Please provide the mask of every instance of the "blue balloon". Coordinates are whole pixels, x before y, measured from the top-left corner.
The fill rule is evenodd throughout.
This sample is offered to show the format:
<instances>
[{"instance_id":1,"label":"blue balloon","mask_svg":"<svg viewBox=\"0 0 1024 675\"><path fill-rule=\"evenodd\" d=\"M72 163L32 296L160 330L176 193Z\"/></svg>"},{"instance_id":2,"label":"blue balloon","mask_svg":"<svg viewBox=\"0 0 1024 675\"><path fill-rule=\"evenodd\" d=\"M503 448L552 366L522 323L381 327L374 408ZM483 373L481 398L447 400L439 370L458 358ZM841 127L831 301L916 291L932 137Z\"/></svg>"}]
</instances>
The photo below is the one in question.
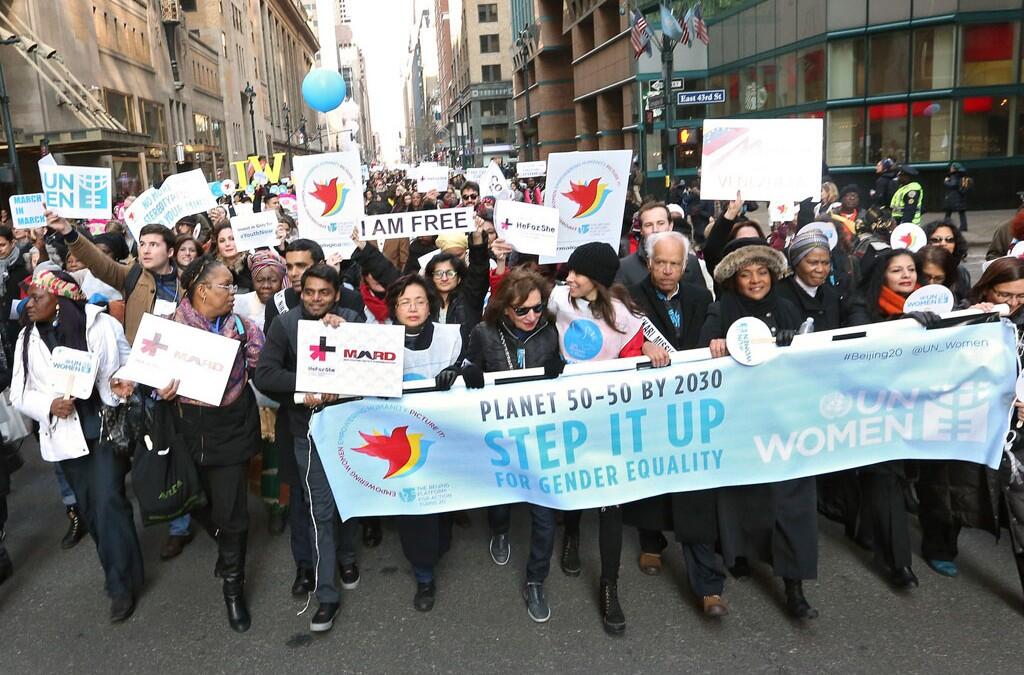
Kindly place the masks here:
<instances>
[{"instance_id":1,"label":"blue balloon","mask_svg":"<svg viewBox=\"0 0 1024 675\"><path fill-rule=\"evenodd\" d=\"M301 89L303 97L308 105L313 109L326 113L335 109L344 101L347 91L345 80L339 72L323 68L318 68L310 71L303 80Z\"/></svg>"}]
</instances>

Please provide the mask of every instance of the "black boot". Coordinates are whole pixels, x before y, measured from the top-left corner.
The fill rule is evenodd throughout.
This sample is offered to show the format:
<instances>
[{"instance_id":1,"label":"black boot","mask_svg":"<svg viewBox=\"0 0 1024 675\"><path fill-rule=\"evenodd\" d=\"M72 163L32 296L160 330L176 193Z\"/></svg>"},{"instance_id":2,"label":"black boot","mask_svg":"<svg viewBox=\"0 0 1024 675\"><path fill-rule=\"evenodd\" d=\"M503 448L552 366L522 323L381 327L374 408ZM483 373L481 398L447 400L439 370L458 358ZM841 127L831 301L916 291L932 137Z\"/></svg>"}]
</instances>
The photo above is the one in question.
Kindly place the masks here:
<instances>
[{"instance_id":1,"label":"black boot","mask_svg":"<svg viewBox=\"0 0 1024 675\"><path fill-rule=\"evenodd\" d=\"M68 530L61 541L61 548L65 550L73 548L86 534L86 525L80 515L76 505L69 505L67 508L67 515L70 521Z\"/></svg>"},{"instance_id":2,"label":"black boot","mask_svg":"<svg viewBox=\"0 0 1024 675\"><path fill-rule=\"evenodd\" d=\"M13 573L13 565L4 545L5 531L0 528L0 584L4 583L7 579L11 577Z\"/></svg>"},{"instance_id":3,"label":"black boot","mask_svg":"<svg viewBox=\"0 0 1024 675\"><path fill-rule=\"evenodd\" d=\"M251 627L251 618L244 595L244 570L247 533L227 533L221 532L218 537L218 543L223 564L223 592L229 623L232 629L238 632L245 632Z\"/></svg>"},{"instance_id":4,"label":"black boot","mask_svg":"<svg viewBox=\"0 0 1024 675\"><path fill-rule=\"evenodd\" d=\"M562 570L566 575L575 577L580 575L581 571L581 564L579 556L579 532L573 533L566 532L563 536L563 544L560 559L560 565Z\"/></svg>"},{"instance_id":5,"label":"black boot","mask_svg":"<svg viewBox=\"0 0 1024 675\"><path fill-rule=\"evenodd\" d=\"M617 596L617 582L602 579L600 583L600 607L604 629L609 634L616 635L624 632L626 625L626 621Z\"/></svg>"},{"instance_id":6,"label":"black boot","mask_svg":"<svg viewBox=\"0 0 1024 675\"><path fill-rule=\"evenodd\" d=\"M801 580L784 579L785 589L787 601L787 609L789 614L795 618L808 620L818 618L819 611L810 606L803 593Z\"/></svg>"}]
</instances>

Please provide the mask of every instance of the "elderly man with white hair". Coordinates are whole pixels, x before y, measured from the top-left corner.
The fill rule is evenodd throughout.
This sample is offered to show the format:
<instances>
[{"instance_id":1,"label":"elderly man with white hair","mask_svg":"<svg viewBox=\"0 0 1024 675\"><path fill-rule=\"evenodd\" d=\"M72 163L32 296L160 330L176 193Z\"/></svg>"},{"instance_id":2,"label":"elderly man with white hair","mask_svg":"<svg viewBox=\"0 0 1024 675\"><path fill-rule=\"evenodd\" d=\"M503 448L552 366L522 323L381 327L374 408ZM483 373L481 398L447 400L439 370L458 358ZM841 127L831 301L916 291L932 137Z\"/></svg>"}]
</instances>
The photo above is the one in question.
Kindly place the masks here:
<instances>
[{"instance_id":1,"label":"elderly man with white hair","mask_svg":"<svg viewBox=\"0 0 1024 675\"><path fill-rule=\"evenodd\" d=\"M715 502L713 490L704 490L669 494L645 499L623 506L624 521L639 528L641 549L639 567L647 575L660 574L661 554L668 544L662 531L672 531L682 547L691 588L699 600L701 610L710 617L721 617L729 612L721 597L725 578L714 553L715 529ZM652 233L645 239L648 272L640 282L629 287L629 292L649 323L662 337L653 339L674 352L696 348L712 297L706 288L684 281L690 250L688 238L674 231Z\"/></svg>"},{"instance_id":2,"label":"elderly man with white hair","mask_svg":"<svg viewBox=\"0 0 1024 675\"><path fill-rule=\"evenodd\" d=\"M674 231L670 206L660 202L648 202L638 210L637 215L640 225L640 243L636 252L622 259L615 281L628 287L639 283L648 275L648 259L646 242L652 234ZM702 287L707 287L696 256L688 250L686 269L683 277L683 281Z\"/></svg>"}]
</instances>

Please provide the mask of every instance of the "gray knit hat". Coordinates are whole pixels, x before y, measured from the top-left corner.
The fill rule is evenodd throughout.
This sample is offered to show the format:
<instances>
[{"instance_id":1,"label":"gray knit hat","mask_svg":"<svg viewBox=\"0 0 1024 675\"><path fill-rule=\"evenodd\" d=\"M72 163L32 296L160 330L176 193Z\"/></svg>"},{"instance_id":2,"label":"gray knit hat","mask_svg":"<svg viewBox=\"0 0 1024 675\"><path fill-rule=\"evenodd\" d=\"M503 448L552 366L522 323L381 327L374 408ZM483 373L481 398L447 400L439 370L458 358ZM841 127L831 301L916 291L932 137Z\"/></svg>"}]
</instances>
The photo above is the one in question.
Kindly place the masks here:
<instances>
[{"instance_id":1,"label":"gray knit hat","mask_svg":"<svg viewBox=\"0 0 1024 675\"><path fill-rule=\"evenodd\" d=\"M828 238L821 230L814 228L805 228L796 234L791 243L788 250L788 257L789 263L792 268L796 268L800 261L808 255L814 248L824 248L826 252L830 252L830 243Z\"/></svg>"}]
</instances>

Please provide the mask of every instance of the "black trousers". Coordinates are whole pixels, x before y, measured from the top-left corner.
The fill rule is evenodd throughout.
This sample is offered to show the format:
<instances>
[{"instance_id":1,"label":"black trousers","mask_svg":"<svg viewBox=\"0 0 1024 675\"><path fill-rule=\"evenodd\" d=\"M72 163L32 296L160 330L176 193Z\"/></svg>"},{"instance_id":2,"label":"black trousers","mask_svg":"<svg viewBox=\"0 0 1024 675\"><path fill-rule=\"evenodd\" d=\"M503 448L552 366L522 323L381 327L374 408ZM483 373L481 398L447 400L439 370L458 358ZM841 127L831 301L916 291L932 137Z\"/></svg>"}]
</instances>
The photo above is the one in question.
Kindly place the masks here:
<instances>
[{"instance_id":1,"label":"black trousers","mask_svg":"<svg viewBox=\"0 0 1024 675\"><path fill-rule=\"evenodd\" d=\"M858 478L861 491L860 512L860 530L858 535L872 541L876 559L891 569L911 566L911 552L909 519L906 509L902 479L895 470L888 470L883 463L860 472Z\"/></svg>"},{"instance_id":2,"label":"black trousers","mask_svg":"<svg viewBox=\"0 0 1024 675\"><path fill-rule=\"evenodd\" d=\"M601 579L607 581L617 581L620 564L623 534L623 520L620 506L601 507L599 511L599 547L601 563ZM565 535L579 535L582 511L570 511L564 513Z\"/></svg>"},{"instance_id":3,"label":"black trousers","mask_svg":"<svg viewBox=\"0 0 1024 675\"><path fill-rule=\"evenodd\" d=\"M963 231L967 230L967 222L965 210L962 209L957 211L959 218L959 226L962 232ZM945 220L949 221L953 212L950 208L945 211Z\"/></svg>"},{"instance_id":4,"label":"black trousers","mask_svg":"<svg viewBox=\"0 0 1024 675\"><path fill-rule=\"evenodd\" d=\"M79 511L95 544L105 578L105 589L110 598L140 592L144 582L143 559L135 527L132 508L125 492L125 479L129 466L128 459L116 456L108 446L90 441L90 454L74 459L64 460L59 463L76 496Z\"/></svg>"},{"instance_id":5,"label":"black trousers","mask_svg":"<svg viewBox=\"0 0 1024 675\"><path fill-rule=\"evenodd\" d=\"M957 541L961 528L959 524L939 522L934 521L921 511L919 518L922 531L922 555L925 559L952 562L956 557L958 553Z\"/></svg>"},{"instance_id":6,"label":"black trousers","mask_svg":"<svg viewBox=\"0 0 1024 675\"><path fill-rule=\"evenodd\" d=\"M194 514L215 535L221 532L232 534L246 533L249 528L249 516L247 506L247 486L249 466L249 459L241 463L222 466L199 466L198 471L200 480L208 501L207 505Z\"/></svg>"}]
</instances>

